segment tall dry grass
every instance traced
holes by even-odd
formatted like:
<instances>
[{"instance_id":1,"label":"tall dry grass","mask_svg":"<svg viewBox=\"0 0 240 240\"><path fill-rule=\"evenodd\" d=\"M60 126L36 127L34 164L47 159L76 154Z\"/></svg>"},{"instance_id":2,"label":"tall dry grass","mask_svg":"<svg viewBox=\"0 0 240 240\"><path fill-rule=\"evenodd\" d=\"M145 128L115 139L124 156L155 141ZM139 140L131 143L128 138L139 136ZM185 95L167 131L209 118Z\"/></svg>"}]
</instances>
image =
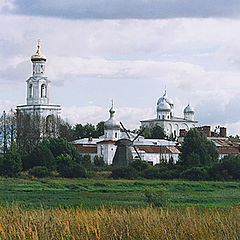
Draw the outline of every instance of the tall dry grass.
<instances>
[{"instance_id":1,"label":"tall dry grass","mask_svg":"<svg viewBox=\"0 0 240 240\"><path fill-rule=\"evenodd\" d=\"M0 239L45 239L91 239L89 240L97 239L125 239L151 239L155 240L160 239L175 239L173 240L182 239L186 240L191 239L197 240L222 239L229 240L240 239L240 207L236 206L228 209L213 209L208 208L202 209L195 207L172 209L156 209L151 207L134 209L107 209L103 208L98 210L64 209L46 210L42 209L36 210L27 210L15 206L7 208L2 206L0 209Z\"/></svg>"}]
</instances>

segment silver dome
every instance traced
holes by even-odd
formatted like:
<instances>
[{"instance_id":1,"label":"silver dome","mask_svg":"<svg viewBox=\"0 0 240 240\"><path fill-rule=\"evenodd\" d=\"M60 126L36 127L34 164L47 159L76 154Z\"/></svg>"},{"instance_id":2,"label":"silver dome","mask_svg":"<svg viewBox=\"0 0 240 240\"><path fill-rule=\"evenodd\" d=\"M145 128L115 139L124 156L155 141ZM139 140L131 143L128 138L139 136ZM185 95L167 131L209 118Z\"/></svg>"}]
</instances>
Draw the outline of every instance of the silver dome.
<instances>
[{"instance_id":1,"label":"silver dome","mask_svg":"<svg viewBox=\"0 0 240 240\"><path fill-rule=\"evenodd\" d=\"M172 108L174 104L174 103L172 99L167 97L167 94L166 89L162 97L159 98L157 104L158 105L162 102L166 101Z\"/></svg>"},{"instance_id":2,"label":"silver dome","mask_svg":"<svg viewBox=\"0 0 240 240\"><path fill-rule=\"evenodd\" d=\"M167 103L165 99L163 101L158 103L157 107L157 111L169 111L170 112L171 111L171 107L170 107L169 103Z\"/></svg>"},{"instance_id":3,"label":"silver dome","mask_svg":"<svg viewBox=\"0 0 240 240\"><path fill-rule=\"evenodd\" d=\"M110 113L110 117L104 124L104 129L107 130L120 130L120 126L119 122L114 118L115 109L114 111L113 105L109 111Z\"/></svg>"},{"instance_id":4,"label":"silver dome","mask_svg":"<svg viewBox=\"0 0 240 240\"><path fill-rule=\"evenodd\" d=\"M194 110L192 106L191 107L189 103L185 108L184 111L184 113L194 113Z\"/></svg>"}]
</instances>

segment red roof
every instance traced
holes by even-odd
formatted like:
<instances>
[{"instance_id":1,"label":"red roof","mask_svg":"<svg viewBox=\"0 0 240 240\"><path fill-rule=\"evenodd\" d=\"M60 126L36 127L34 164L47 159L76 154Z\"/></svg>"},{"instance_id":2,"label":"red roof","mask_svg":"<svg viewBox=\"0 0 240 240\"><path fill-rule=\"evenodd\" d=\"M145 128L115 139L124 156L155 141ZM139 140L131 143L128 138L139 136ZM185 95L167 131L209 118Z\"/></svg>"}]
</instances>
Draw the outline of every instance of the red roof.
<instances>
[{"instance_id":1,"label":"red roof","mask_svg":"<svg viewBox=\"0 0 240 240\"><path fill-rule=\"evenodd\" d=\"M98 144L101 143L115 143L117 141L109 140L103 140L99 142L97 142Z\"/></svg>"},{"instance_id":2,"label":"red roof","mask_svg":"<svg viewBox=\"0 0 240 240\"><path fill-rule=\"evenodd\" d=\"M239 154L239 150L236 148L218 148L219 153L222 154L228 154L232 153L235 154Z\"/></svg>"},{"instance_id":3,"label":"red roof","mask_svg":"<svg viewBox=\"0 0 240 240\"><path fill-rule=\"evenodd\" d=\"M145 151L147 153L160 153L165 154L163 153L172 154L179 154L180 152L176 147L172 146L166 147L168 146L147 146L137 145L139 146L135 146L141 151Z\"/></svg>"},{"instance_id":4,"label":"red roof","mask_svg":"<svg viewBox=\"0 0 240 240\"><path fill-rule=\"evenodd\" d=\"M97 153L97 147L95 146L88 146L74 145L77 149L79 153Z\"/></svg>"}]
</instances>

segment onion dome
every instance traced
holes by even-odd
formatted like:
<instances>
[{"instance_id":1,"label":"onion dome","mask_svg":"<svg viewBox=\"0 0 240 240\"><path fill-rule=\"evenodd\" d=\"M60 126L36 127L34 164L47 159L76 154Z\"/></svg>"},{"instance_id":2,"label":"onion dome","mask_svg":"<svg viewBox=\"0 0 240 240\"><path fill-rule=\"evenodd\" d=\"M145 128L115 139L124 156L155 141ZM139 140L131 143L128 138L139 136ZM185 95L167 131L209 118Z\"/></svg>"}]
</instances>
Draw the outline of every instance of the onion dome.
<instances>
[{"instance_id":1,"label":"onion dome","mask_svg":"<svg viewBox=\"0 0 240 240\"><path fill-rule=\"evenodd\" d=\"M42 55L40 55L40 40L38 40L38 44L36 53L33 55L32 54L31 60L32 62L39 61L45 61L46 63L46 57L45 57Z\"/></svg>"},{"instance_id":2,"label":"onion dome","mask_svg":"<svg viewBox=\"0 0 240 240\"><path fill-rule=\"evenodd\" d=\"M170 107L169 102L168 104L164 98L163 101L158 103L157 107L157 111L169 111L170 113L171 109L171 105Z\"/></svg>"},{"instance_id":3,"label":"onion dome","mask_svg":"<svg viewBox=\"0 0 240 240\"><path fill-rule=\"evenodd\" d=\"M110 110L109 109L110 117L104 124L104 129L107 130L120 130L120 125L118 121L114 118L115 111L113 106L113 102L112 105L112 106Z\"/></svg>"},{"instance_id":4,"label":"onion dome","mask_svg":"<svg viewBox=\"0 0 240 240\"><path fill-rule=\"evenodd\" d=\"M185 113L194 113L194 111L193 107L189 106L191 105L189 104L185 107L184 112Z\"/></svg>"},{"instance_id":5,"label":"onion dome","mask_svg":"<svg viewBox=\"0 0 240 240\"><path fill-rule=\"evenodd\" d=\"M167 94L166 89L163 95L163 96L158 99L157 105L165 100L172 108L174 104L174 103L172 99L167 97Z\"/></svg>"}]
</instances>

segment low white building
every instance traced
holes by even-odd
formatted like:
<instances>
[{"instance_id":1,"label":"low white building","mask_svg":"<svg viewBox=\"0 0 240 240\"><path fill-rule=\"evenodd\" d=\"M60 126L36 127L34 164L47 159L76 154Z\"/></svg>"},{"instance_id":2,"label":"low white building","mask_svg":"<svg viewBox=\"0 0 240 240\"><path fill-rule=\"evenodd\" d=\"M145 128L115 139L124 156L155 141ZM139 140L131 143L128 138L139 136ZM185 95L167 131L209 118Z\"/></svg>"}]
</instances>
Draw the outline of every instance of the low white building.
<instances>
[{"instance_id":1,"label":"low white building","mask_svg":"<svg viewBox=\"0 0 240 240\"><path fill-rule=\"evenodd\" d=\"M187 131L191 129L196 127L198 123L199 122L194 119L194 110L190 104L188 104L185 108L183 112L184 113L184 117L176 117L174 114L174 104L171 98L168 98L165 90L164 96L160 97L157 103L157 117L153 119L147 120L142 120L141 123L142 126L152 126L157 125L161 127L164 131L167 136L171 136L175 138L180 136L181 129Z\"/></svg>"},{"instance_id":2,"label":"low white building","mask_svg":"<svg viewBox=\"0 0 240 240\"><path fill-rule=\"evenodd\" d=\"M112 164L113 158L115 154L117 148L115 144L117 140L122 139L129 139L126 133L121 131L119 122L114 118L115 111L112 104L110 111L109 109L110 116L108 120L104 124L104 135L97 138L86 138L80 139L73 141L73 145L77 148L80 153L84 154L88 154L91 156L91 160L93 160L95 156L103 157L104 162L109 165ZM140 135L134 142L134 145L137 149L141 157L141 159L146 161L153 165L160 163L162 161L169 161L171 158L174 162L178 161L178 157L180 152L176 147L176 142L164 140L156 139L146 139ZM133 147L132 150L133 158L139 158ZM133 140L137 135L129 132L130 139Z\"/></svg>"}]
</instances>

